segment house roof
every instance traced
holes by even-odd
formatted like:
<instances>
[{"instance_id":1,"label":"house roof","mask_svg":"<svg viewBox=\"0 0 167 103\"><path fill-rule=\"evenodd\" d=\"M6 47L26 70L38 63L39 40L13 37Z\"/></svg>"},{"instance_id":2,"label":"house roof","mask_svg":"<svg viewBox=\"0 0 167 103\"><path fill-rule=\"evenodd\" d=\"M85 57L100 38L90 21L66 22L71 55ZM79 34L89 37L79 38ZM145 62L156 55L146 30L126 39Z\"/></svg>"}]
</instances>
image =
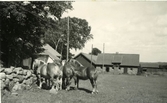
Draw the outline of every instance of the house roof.
<instances>
[{"instance_id":1,"label":"house roof","mask_svg":"<svg viewBox=\"0 0 167 103\"><path fill-rule=\"evenodd\" d=\"M144 68L159 68L159 63L154 62L156 63L150 62L140 62L140 66Z\"/></svg>"},{"instance_id":2,"label":"house roof","mask_svg":"<svg viewBox=\"0 0 167 103\"><path fill-rule=\"evenodd\" d=\"M92 61L95 65L97 58L97 56L96 55L92 55L84 53L80 53L74 57L74 59L78 57L80 55L82 55L90 61L91 61L92 58Z\"/></svg>"},{"instance_id":3,"label":"house roof","mask_svg":"<svg viewBox=\"0 0 167 103\"><path fill-rule=\"evenodd\" d=\"M42 47L45 49L44 52L40 53L42 55L48 55L53 59L54 59L58 60L59 58L58 57L62 56L48 44L47 44Z\"/></svg>"},{"instance_id":4,"label":"house roof","mask_svg":"<svg viewBox=\"0 0 167 103\"><path fill-rule=\"evenodd\" d=\"M102 65L103 63L103 57L104 59L104 65L113 65L115 63L120 63L121 66L139 66L139 54L121 54L115 53L117 54L113 53L103 53L105 54L101 53L103 54L99 54L97 58L96 63L98 65Z\"/></svg>"}]
</instances>

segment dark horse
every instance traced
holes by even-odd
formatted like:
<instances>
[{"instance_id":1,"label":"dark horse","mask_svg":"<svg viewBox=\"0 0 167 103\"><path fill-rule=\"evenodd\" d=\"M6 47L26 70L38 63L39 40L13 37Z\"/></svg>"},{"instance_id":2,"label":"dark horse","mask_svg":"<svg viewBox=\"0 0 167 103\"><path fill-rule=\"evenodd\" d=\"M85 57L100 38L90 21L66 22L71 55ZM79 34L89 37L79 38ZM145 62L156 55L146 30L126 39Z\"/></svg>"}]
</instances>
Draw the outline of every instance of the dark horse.
<instances>
[{"instance_id":1,"label":"dark horse","mask_svg":"<svg viewBox=\"0 0 167 103\"><path fill-rule=\"evenodd\" d=\"M74 67L70 64L72 63L65 61L67 60L63 60L62 63L62 67L63 77L62 81L63 81L62 85L64 89L69 90L70 88L71 80L74 76Z\"/></svg>"},{"instance_id":2,"label":"dark horse","mask_svg":"<svg viewBox=\"0 0 167 103\"><path fill-rule=\"evenodd\" d=\"M79 79L83 80L87 80L89 79L93 88L92 93L92 94L97 93L98 93L97 87L97 83L96 83L98 75L98 72L95 70L97 69L92 66L88 67L85 67L76 60L75 59L71 59L66 63L65 64L63 70L63 77L64 75L64 74L68 74L68 79L66 81L67 85L67 89L68 89L70 84L71 84L70 82L72 77L74 78L76 87L79 88Z\"/></svg>"}]
</instances>

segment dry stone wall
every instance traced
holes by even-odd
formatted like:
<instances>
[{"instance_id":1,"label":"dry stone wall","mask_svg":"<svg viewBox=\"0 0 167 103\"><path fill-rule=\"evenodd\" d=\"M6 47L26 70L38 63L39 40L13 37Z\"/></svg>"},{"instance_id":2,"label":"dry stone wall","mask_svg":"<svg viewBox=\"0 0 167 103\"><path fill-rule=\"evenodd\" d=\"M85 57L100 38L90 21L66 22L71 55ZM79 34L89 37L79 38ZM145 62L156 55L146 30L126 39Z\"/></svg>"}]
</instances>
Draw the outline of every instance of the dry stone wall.
<instances>
[{"instance_id":1,"label":"dry stone wall","mask_svg":"<svg viewBox=\"0 0 167 103\"><path fill-rule=\"evenodd\" d=\"M24 90L32 87L31 86L34 82L35 84L36 78L36 76L34 75L32 70L28 70L24 69L21 67L15 67L5 68L1 67L0 70L0 77L1 87L1 91L6 90L10 91L11 92L19 90Z\"/></svg>"}]
</instances>

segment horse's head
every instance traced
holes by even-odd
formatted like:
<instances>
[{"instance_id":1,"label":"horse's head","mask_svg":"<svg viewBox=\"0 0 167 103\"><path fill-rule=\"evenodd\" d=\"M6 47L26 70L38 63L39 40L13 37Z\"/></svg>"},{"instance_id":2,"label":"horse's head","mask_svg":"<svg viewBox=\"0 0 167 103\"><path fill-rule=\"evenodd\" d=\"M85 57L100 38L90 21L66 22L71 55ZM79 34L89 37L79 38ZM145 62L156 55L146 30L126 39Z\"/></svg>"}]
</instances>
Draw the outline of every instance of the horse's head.
<instances>
[{"instance_id":1,"label":"horse's head","mask_svg":"<svg viewBox=\"0 0 167 103\"><path fill-rule=\"evenodd\" d=\"M41 65L46 64L44 61L38 59L35 59L33 62L32 70L33 70L36 75L37 68Z\"/></svg>"},{"instance_id":2,"label":"horse's head","mask_svg":"<svg viewBox=\"0 0 167 103\"><path fill-rule=\"evenodd\" d=\"M45 62L41 60L35 59L33 62L33 68L31 69L35 70L34 69L39 67L40 65L45 64Z\"/></svg>"}]
</instances>

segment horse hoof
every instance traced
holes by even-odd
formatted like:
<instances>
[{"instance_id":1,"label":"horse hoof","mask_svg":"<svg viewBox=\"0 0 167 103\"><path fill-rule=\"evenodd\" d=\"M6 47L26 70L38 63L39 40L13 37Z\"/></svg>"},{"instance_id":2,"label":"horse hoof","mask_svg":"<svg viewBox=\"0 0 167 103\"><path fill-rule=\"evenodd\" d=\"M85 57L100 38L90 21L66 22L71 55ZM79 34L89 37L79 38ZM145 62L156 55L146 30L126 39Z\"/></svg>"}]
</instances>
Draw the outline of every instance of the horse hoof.
<instances>
[{"instance_id":1,"label":"horse hoof","mask_svg":"<svg viewBox=\"0 0 167 103\"><path fill-rule=\"evenodd\" d=\"M42 88L40 87L36 87L40 89Z\"/></svg>"},{"instance_id":2,"label":"horse hoof","mask_svg":"<svg viewBox=\"0 0 167 103\"><path fill-rule=\"evenodd\" d=\"M96 90L96 94L100 93L98 92L100 91Z\"/></svg>"},{"instance_id":3,"label":"horse hoof","mask_svg":"<svg viewBox=\"0 0 167 103\"><path fill-rule=\"evenodd\" d=\"M51 89L49 92L53 94L57 94L59 92L55 89Z\"/></svg>"},{"instance_id":4,"label":"horse hoof","mask_svg":"<svg viewBox=\"0 0 167 103\"><path fill-rule=\"evenodd\" d=\"M69 91L68 87L66 90L67 91Z\"/></svg>"},{"instance_id":5,"label":"horse hoof","mask_svg":"<svg viewBox=\"0 0 167 103\"><path fill-rule=\"evenodd\" d=\"M92 94L96 93L94 92L90 93Z\"/></svg>"}]
</instances>

